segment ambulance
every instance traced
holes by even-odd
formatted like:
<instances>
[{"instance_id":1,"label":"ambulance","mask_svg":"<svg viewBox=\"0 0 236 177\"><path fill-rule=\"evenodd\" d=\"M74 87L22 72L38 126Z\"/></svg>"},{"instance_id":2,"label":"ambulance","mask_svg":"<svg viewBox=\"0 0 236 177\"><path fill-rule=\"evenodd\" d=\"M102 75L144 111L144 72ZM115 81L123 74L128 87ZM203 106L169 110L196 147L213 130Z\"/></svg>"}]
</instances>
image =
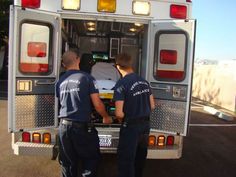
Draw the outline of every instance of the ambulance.
<instances>
[{"instance_id":1,"label":"ambulance","mask_svg":"<svg viewBox=\"0 0 236 177\"><path fill-rule=\"evenodd\" d=\"M9 57L8 112L8 130L12 135L12 148L15 155L44 155L55 159L58 151L58 101L55 95L55 84L62 72L61 61L61 55L71 47L79 48L81 56L86 55L95 63L103 61L111 64L118 53L125 52L132 56L134 62L133 67L135 72L147 80L150 84L155 100L155 108L150 117L151 130L149 138L148 159L179 159L182 155L183 141L188 132L188 128L190 113L192 77L194 53L196 20L192 18L192 0L52 0L14 0L14 4L10 8ZM94 123L98 130L100 141L100 148L102 153L116 153L119 137L120 124L116 121L110 125L103 125L99 114L93 114ZM114 112L113 89L100 89L100 95L110 115L115 119Z\"/></svg>"}]
</instances>

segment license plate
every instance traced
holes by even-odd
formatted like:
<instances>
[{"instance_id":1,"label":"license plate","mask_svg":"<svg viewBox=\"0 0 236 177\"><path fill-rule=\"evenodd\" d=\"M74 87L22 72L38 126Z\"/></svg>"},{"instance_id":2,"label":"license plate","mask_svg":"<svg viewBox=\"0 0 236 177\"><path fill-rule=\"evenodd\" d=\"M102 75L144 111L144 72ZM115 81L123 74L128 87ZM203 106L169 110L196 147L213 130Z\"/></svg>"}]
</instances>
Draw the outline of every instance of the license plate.
<instances>
[{"instance_id":1,"label":"license plate","mask_svg":"<svg viewBox=\"0 0 236 177\"><path fill-rule=\"evenodd\" d=\"M99 135L99 141L100 147L111 147L112 143L112 136L110 135Z\"/></svg>"}]
</instances>

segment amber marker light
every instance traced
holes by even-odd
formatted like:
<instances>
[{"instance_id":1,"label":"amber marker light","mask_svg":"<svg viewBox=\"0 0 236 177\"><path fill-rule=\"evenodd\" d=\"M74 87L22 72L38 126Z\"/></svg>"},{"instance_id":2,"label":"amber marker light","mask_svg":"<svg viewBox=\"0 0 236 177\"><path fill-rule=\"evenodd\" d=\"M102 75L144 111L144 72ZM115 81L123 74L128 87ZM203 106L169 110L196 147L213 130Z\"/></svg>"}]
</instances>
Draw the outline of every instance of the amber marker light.
<instances>
[{"instance_id":1,"label":"amber marker light","mask_svg":"<svg viewBox=\"0 0 236 177\"><path fill-rule=\"evenodd\" d=\"M161 135L160 135L157 140L157 145L160 146L164 146L165 144L165 136Z\"/></svg>"},{"instance_id":2,"label":"amber marker light","mask_svg":"<svg viewBox=\"0 0 236 177\"><path fill-rule=\"evenodd\" d=\"M35 143L41 143L41 137L40 133L33 133L32 136L32 142Z\"/></svg>"},{"instance_id":3,"label":"amber marker light","mask_svg":"<svg viewBox=\"0 0 236 177\"><path fill-rule=\"evenodd\" d=\"M153 135L151 135L149 136L148 145L152 147L156 145L156 137Z\"/></svg>"},{"instance_id":4,"label":"amber marker light","mask_svg":"<svg viewBox=\"0 0 236 177\"><path fill-rule=\"evenodd\" d=\"M46 144L51 144L51 134L49 133L44 133L43 136L43 143Z\"/></svg>"},{"instance_id":5,"label":"amber marker light","mask_svg":"<svg viewBox=\"0 0 236 177\"><path fill-rule=\"evenodd\" d=\"M105 12L114 13L116 10L116 0L100 0L96 1L98 2L97 8L98 12Z\"/></svg>"}]
</instances>

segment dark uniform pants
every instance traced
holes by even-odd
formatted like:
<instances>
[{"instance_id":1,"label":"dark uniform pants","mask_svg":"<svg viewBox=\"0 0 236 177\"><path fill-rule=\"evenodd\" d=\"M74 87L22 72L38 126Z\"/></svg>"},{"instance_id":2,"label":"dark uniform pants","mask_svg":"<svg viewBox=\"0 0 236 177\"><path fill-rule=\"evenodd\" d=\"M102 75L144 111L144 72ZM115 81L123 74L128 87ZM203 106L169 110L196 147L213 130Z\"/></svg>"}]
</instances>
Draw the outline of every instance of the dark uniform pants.
<instances>
[{"instance_id":1,"label":"dark uniform pants","mask_svg":"<svg viewBox=\"0 0 236 177\"><path fill-rule=\"evenodd\" d=\"M92 177L96 176L96 170L98 162L100 158L99 141L97 130L94 128L90 128L92 129L74 127L71 125L65 125L61 123L59 127L59 163L61 164L62 176L65 177L78 177L78 162L81 161L82 167L82 171L80 176L85 177Z\"/></svg>"},{"instance_id":2,"label":"dark uniform pants","mask_svg":"<svg viewBox=\"0 0 236 177\"><path fill-rule=\"evenodd\" d=\"M148 138L150 130L150 126L149 121L138 122L140 123L130 124L123 124L121 127L120 131L120 135L118 149L118 177L141 177L143 173L143 169L145 164L147 153L148 142Z\"/></svg>"}]
</instances>

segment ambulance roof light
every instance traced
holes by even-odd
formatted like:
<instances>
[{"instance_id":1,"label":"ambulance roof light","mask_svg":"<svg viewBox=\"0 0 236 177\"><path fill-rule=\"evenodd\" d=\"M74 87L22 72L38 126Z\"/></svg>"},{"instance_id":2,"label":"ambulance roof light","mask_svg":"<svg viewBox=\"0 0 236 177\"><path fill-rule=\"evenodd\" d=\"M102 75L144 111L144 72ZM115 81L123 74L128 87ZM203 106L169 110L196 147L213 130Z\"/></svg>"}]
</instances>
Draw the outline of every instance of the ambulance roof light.
<instances>
[{"instance_id":1,"label":"ambulance roof light","mask_svg":"<svg viewBox=\"0 0 236 177\"><path fill-rule=\"evenodd\" d=\"M22 0L21 3L22 7L27 8L34 8L35 9L40 7L41 1L42 0Z\"/></svg>"},{"instance_id":2,"label":"ambulance roof light","mask_svg":"<svg viewBox=\"0 0 236 177\"><path fill-rule=\"evenodd\" d=\"M67 10L79 10L80 8L80 0L62 0L62 9Z\"/></svg>"},{"instance_id":3,"label":"ambulance roof light","mask_svg":"<svg viewBox=\"0 0 236 177\"><path fill-rule=\"evenodd\" d=\"M186 2L192 2L192 0L186 0Z\"/></svg>"},{"instance_id":4,"label":"ambulance roof light","mask_svg":"<svg viewBox=\"0 0 236 177\"><path fill-rule=\"evenodd\" d=\"M133 1L132 6L132 8L133 14L140 15L150 15L150 13L151 5L149 1Z\"/></svg>"},{"instance_id":5,"label":"ambulance roof light","mask_svg":"<svg viewBox=\"0 0 236 177\"><path fill-rule=\"evenodd\" d=\"M97 3L97 11L100 12L105 12L114 13L116 10L116 0L98 0Z\"/></svg>"},{"instance_id":6,"label":"ambulance roof light","mask_svg":"<svg viewBox=\"0 0 236 177\"><path fill-rule=\"evenodd\" d=\"M173 18L182 19L186 19L187 15L187 7L183 5L178 5L172 4L170 7L170 17Z\"/></svg>"}]
</instances>

